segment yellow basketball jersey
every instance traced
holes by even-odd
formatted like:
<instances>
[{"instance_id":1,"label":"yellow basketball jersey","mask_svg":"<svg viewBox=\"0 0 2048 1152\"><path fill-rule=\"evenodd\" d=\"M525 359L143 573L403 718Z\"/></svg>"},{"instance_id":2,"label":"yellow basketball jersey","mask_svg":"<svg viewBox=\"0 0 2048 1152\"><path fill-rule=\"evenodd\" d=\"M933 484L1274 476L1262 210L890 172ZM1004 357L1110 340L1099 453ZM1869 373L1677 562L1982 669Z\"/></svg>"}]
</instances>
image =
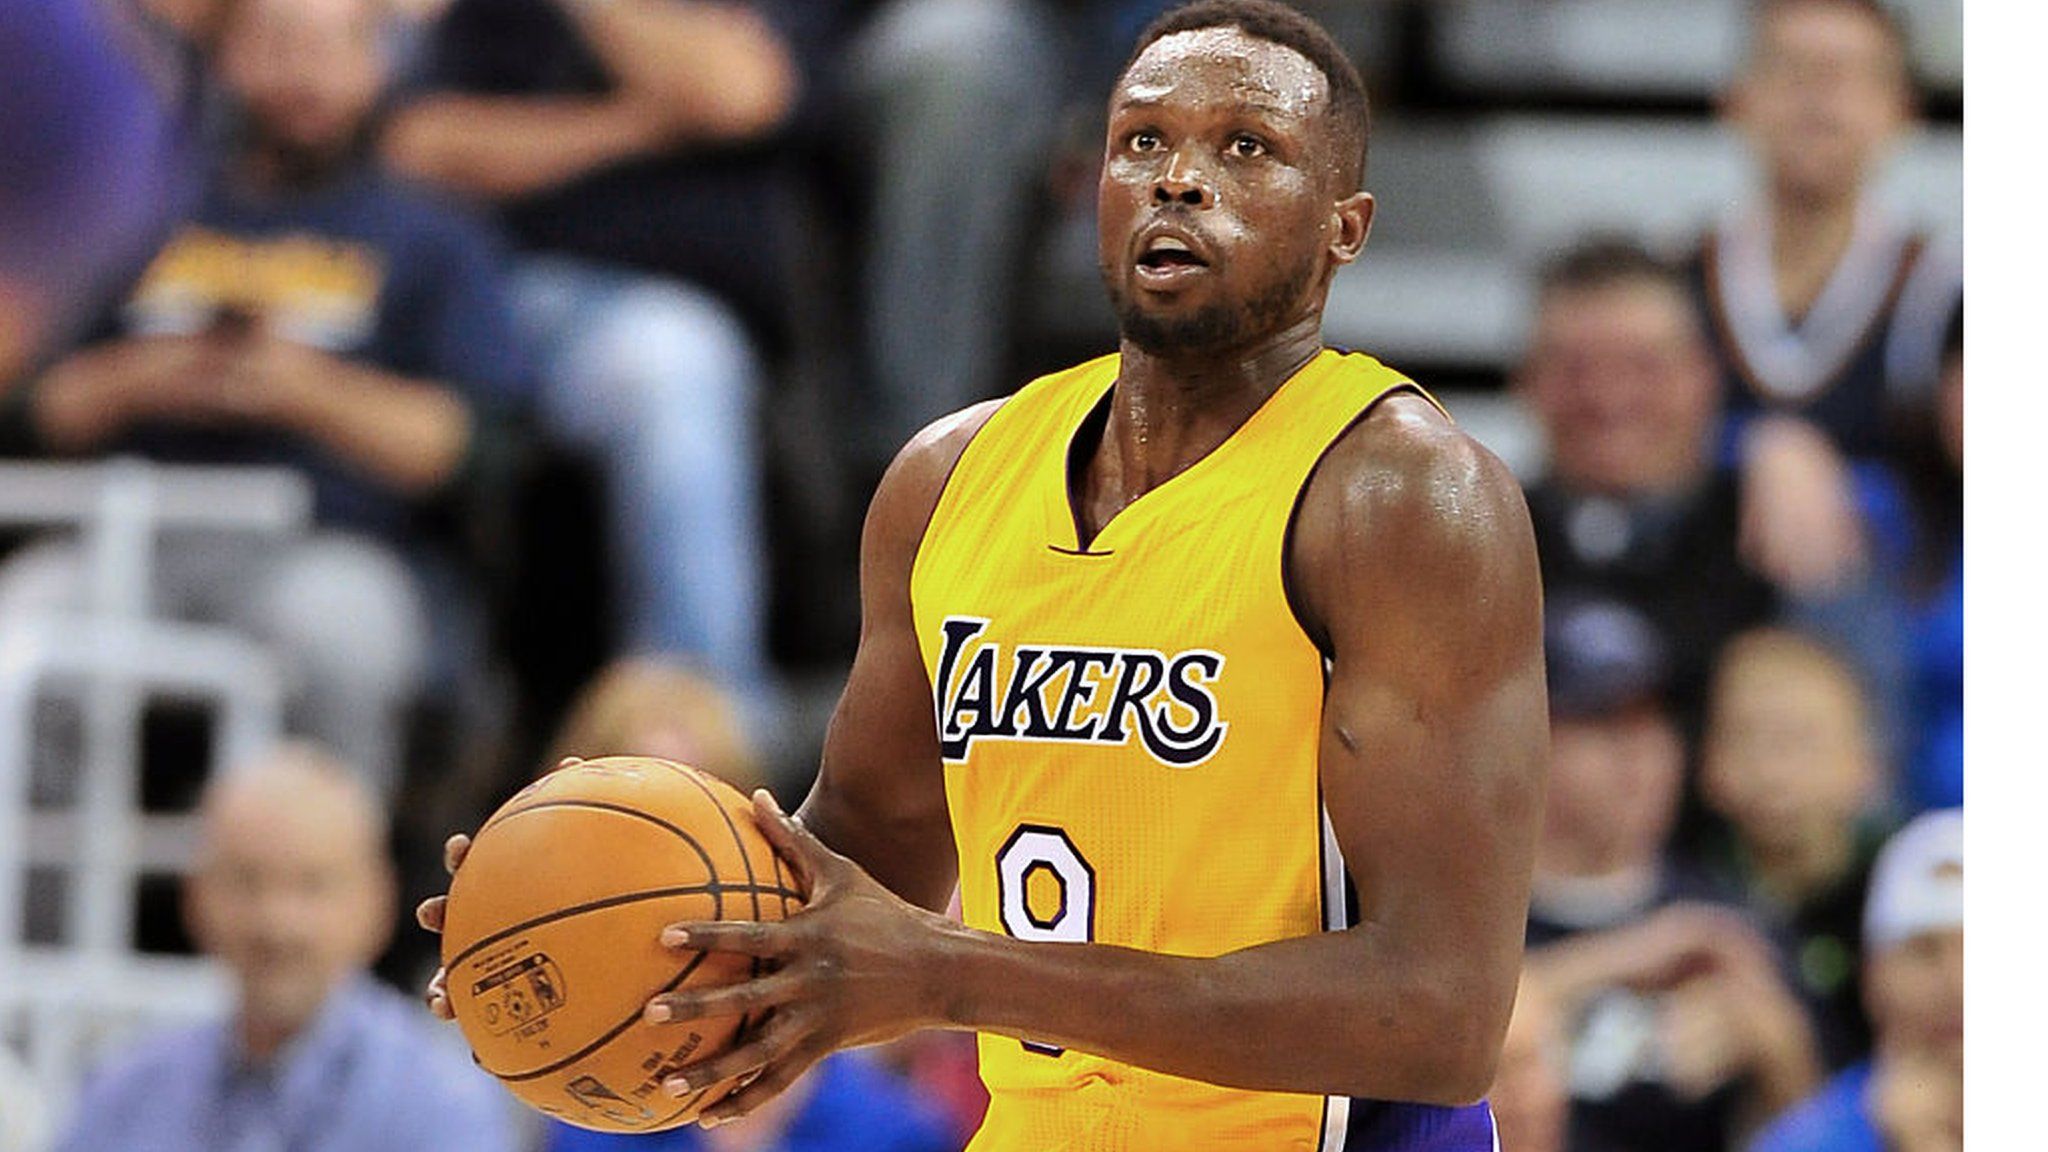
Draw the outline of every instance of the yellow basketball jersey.
<instances>
[{"instance_id":1,"label":"yellow basketball jersey","mask_svg":"<svg viewBox=\"0 0 2048 1152\"><path fill-rule=\"evenodd\" d=\"M1208 956L1342 925L1341 873L1322 813L1317 763L1324 682L1323 656L1297 623L1282 579L1285 544L1299 493L1326 448L1384 394L1413 383L1367 356L1322 351L1213 452L1123 509L1083 547L1066 486L1069 448L1081 424L1105 402L1120 367L1114 355L1033 382L1005 402L971 440L944 490L915 560L910 590L916 628L934 691L966 923L1028 940L1101 942L1178 955ZM1160 1152L1171 1149L1321 1149L1345 1102L1223 1088L1087 1055L985 1034L980 1040L980 1069L993 1099L973 1152Z\"/></svg>"}]
</instances>

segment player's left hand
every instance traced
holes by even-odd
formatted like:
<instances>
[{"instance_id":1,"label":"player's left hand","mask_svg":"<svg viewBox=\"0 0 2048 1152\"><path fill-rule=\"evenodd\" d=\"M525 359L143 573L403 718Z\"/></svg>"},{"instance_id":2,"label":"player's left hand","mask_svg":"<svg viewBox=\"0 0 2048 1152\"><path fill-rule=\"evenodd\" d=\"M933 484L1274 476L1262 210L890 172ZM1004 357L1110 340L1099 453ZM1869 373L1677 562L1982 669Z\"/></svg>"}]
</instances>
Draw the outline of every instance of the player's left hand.
<instances>
[{"instance_id":1,"label":"player's left hand","mask_svg":"<svg viewBox=\"0 0 2048 1152\"><path fill-rule=\"evenodd\" d=\"M653 998L645 1017L655 1023L766 1013L765 1021L736 1048L670 1076L663 1087L674 1096L740 1076L742 1086L703 1113L700 1122L712 1126L746 1114L788 1087L819 1059L841 1048L880 1042L941 1022L928 983L934 949L949 923L897 897L852 861L832 851L779 807L764 789L754 793L755 817L770 843L792 867L806 907L782 922L724 921L678 923L663 930L661 943L674 950L724 952L768 960L769 972L740 984L680 990Z\"/></svg>"}]
</instances>

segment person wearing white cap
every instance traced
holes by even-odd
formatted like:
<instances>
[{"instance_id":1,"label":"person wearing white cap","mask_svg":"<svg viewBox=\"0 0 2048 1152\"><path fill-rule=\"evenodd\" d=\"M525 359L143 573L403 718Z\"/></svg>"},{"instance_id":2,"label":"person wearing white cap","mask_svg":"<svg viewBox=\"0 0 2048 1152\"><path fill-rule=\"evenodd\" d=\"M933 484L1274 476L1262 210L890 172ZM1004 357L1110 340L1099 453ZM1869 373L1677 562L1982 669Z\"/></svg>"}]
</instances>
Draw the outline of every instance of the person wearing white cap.
<instances>
[{"instance_id":1,"label":"person wearing white cap","mask_svg":"<svg viewBox=\"0 0 2048 1152\"><path fill-rule=\"evenodd\" d=\"M1876 862L1865 912L1865 996L1876 1039L1874 1058L1841 1073L1812 1098L1780 1118L1751 1145L1751 1152L1958 1152L1963 1147L1963 816L1960 808L1925 813L1893 835Z\"/></svg>"}]
</instances>

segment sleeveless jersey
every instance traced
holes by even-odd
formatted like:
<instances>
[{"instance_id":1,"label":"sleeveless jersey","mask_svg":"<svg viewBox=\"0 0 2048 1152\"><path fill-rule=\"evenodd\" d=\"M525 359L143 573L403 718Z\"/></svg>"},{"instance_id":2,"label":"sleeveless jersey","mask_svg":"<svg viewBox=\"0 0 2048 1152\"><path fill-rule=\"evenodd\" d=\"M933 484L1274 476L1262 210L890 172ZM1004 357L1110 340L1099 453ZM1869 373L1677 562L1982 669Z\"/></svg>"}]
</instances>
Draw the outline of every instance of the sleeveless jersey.
<instances>
[{"instance_id":1,"label":"sleeveless jersey","mask_svg":"<svg viewBox=\"0 0 2048 1152\"><path fill-rule=\"evenodd\" d=\"M1081 542L1068 493L1068 459L1077 430L1105 403L1120 367L1114 355L1035 381L1007 400L974 436L947 482L913 565L911 596L915 625L934 695L966 923L1028 940L1107 943L1175 955L1208 956L1346 925L1342 867L1322 812L1318 766L1325 659L1295 618L1282 577L1289 526L1305 480L1331 443L1387 392L1415 385L1369 357L1325 350L1289 380L1217 449L1118 512L1091 541ZM1154 1152L1193 1149L1479 1151L1494 1147L1486 1106L1459 1109L1228 1089L1044 1045L984 1034L979 1059L992 1103L971 1152Z\"/></svg>"}]
</instances>

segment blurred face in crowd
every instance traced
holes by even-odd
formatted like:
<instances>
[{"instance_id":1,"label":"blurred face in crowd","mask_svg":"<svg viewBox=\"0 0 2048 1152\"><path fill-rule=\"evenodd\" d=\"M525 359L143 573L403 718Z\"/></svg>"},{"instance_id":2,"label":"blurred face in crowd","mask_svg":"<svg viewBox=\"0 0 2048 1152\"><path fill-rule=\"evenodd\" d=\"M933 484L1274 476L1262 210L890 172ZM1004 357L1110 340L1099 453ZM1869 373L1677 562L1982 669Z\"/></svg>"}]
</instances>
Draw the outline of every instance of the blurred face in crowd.
<instances>
[{"instance_id":1,"label":"blurred face in crowd","mask_svg":"<svg viewBox=\"0 0 2048 1152\"><path fill-rule=\"evenodd\" d=\"M1658 858L1676 814L1684 763L1684 743L1675 724L1660 706L1644 703L1599 716L1553 716L1551 770L1539 859L1543 869L1567 875L1593 877L1648 865Z\"/></svg>"},{"instance_id":2,"label":"blurred face in crowd","mask_svg":"<svg viewBox=\"0 0 2048 1152\"><path fill-rule=\"evenodd\" d=\"M1625 496L1680 491L1696 483L1705 469L1718 410L1717 378L1689 302L1674 283L1633 277L1589 288L1552 288L1540 300L1530 348L1517 379L1517 389L1547 432L1553 476L1581 492Z\"/></svg>"},{"instance_id":3,"label":"blurred face in crowd","mask_svg":"<svg viewBox=\"0 0 2048 1152\"><path fill-rule=\"evenodd\" d=\"M1879 1051L1940 1060L1959 1070L1963 1067L1964 981L1963 929L1958 927L1946 930L1922 932L1875 953L1866 961L1865 996Z\"/></svg>"},{"instance_id":4,"label":"blurred face in crowd","mask_svg":"<svg viewBox=\"0 0 2048 1152\"><path fill-rule=\"evenodd\" d=\"M387 78L383 0L226 0L217 42L217 66L228 88L244 108L259 144L303 164L331 160L349 148L378 97Z\"/></svg>"},{"instance_id":5,"label":"blurred face in crowd","mask_svg":"<svg viewBox=\"0 0 2048 1152\"><path fill-rule=\"evenodd\" d=\"M395 900L383 842L383 824L372 796L347 768L312 750L294 747L214 783L202 807L203 842L186 890L186 916L199 946L231 968L239 986L241 1026L256 1052L290 1038L317 1013L330 992L347 977L370 964L386 940Z\"/></svg>"},{"instance_id":6,"label":"blurred face in crowd","mask_svg":"<svg viewBox=\"0 0 2048 1152\"><path fill-rule=\"evenodd\" d=\"M1827 203L1854 195L1907 122L1911 96L1903 47L1876 17L1843 0L1790 0L1767 6L1756 27L1747 64L1729 95L1728 112L1759 153L1774 194L1782 199Z\"/></svg>"},{"instance_id":7,"label":"blurred face in crowd","mask_svg":"<svg viewBox=\"0 0 2048 1152\"><path fill-rule=\"evenodd\" d=\"M1243 347L1318 312L1333 266L1327 251L1340 228L1354 228L1360 245L1370 218L1370 201L1345 225L1334 207L1356 193L1342 185L1357 171L1338 157L1328 81L1301 53L1230 28L1209 28L1167 35L1144 49L1120 80L1110 100L1107 150L1098 195L1099 266L1126 340L1154 354Z\"/></svg>"},{"instance_id":8,"label":"blurred face in crowd","mask_svg":"<svg viewBox=\"0 0 2048 1152\"><path fill-rule=\"evenodd\" d=\"M1487 1094L1502 1148L1521 1152L1563 1152L1569 1102L1565 1068L1567 1042L1563 1022L1548 991L1526 976L1520 985L1492 1087Z\"/></svg>"},{"instance_id":9,"label":"blurred face in crowd","mask_svg":"<svg viewBox=\"0 0 2048 1152\"><path fill-rule=\"evenodd\" d=\"M1725 651L1711 690L1702 765L1704 797L1754 845L1768 851L1789 851L1814 837L1832 835L1849 825L1870 801L1879 777L1861 688L1846 666L1805 638L1782 632L1761 632L1739 637Z\"/></svg>"}]
</instances>

